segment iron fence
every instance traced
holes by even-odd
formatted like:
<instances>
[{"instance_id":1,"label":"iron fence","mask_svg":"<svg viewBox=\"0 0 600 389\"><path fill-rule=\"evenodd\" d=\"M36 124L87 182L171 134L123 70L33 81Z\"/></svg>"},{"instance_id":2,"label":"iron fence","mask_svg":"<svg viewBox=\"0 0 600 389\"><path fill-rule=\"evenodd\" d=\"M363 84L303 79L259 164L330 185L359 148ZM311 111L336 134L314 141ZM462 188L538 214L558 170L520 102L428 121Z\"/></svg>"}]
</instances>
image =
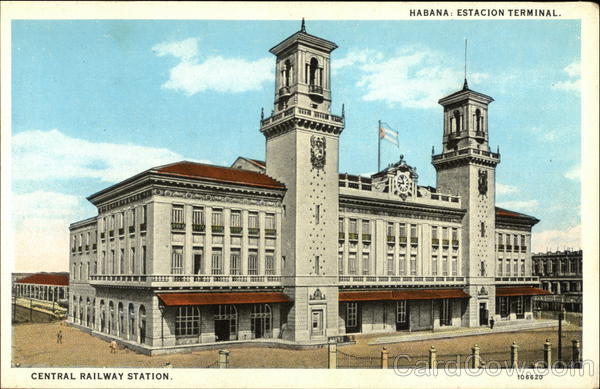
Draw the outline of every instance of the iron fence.
<instances>
[{"instance_id":1,"label":"iron fence","mask_svg":"<svg viewBox=\"0 0 600 389\"><path fill-rule=\"evenodd\" d=\"M337 352L337 368L354 368L381 369L381 357L359 356L343 352L338 347Z\"/></svg>"}]
</instances>

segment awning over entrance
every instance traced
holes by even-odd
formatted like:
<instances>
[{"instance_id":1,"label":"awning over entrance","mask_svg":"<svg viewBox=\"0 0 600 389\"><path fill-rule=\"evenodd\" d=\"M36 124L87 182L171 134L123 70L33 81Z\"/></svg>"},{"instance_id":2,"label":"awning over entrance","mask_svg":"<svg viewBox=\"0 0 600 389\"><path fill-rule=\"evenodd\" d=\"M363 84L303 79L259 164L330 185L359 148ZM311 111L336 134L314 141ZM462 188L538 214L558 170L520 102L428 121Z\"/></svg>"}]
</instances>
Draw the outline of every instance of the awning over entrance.
<instances>
[{"instance_id":1,"label":"awning over entrance","mask_svg":"<svg viewBox=\"0 0 600 389\"><path fill-rule=\"evenodd\" d=\"M160 300L167 306L200 305L237 304L273 303L282 303L291 301L282 293L280 292L240 292L236 293L161 293L157 294Z\"/></svg>"},{"instance_id":2,"label":"awning over entrance","mask_svg":"<svg viewBox=\"0 0 600 389\"><path fill-rule=\"evenodd\" d=\"M528 287L496 287L496 296L515 296L526 295L530 296L535 295L548 295L552 292L542 289L533 287Z\"/></svg>"},{"instance_id":3,"label":"awning over entrance","mask_svg":"<svg viewBox=\"0 0 600 389\"><path fill-rule=\"evenodd\" d=\"M370 301L393 300L423 300L434 299L457 298L468 298L470 296L460 289L419 289L415 290L399 290L377 291L348 291L339 293L339 301Z\"/></svg>"}]
</instances>

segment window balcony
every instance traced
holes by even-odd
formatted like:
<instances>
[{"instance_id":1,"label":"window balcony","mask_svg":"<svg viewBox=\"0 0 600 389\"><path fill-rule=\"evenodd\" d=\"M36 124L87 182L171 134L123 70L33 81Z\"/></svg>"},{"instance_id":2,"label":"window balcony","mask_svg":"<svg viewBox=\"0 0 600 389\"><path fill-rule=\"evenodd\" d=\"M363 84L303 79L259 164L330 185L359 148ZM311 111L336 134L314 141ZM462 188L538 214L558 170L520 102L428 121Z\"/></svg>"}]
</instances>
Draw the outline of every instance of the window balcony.
<instances>
[{"instance_id":1,"label":"window balcony","mask_svg":"<svg viewBox=\"0 0 600 389\"><path fill-rule=\"evenodd\" d=\"M357 241L358 239L358 233L354 233L352 232L348 234L349 238L349 240Z\"/></svg>"},{"instance_id":2,"label":"window balcony","mask_svg":"<svg viewBox=\"0 0 600 389\"><path fill-rule=\"evenodd\" d=\"M95 250L97 249L97 245L95 242L92 246L92 249Z\"/></svg>"},{"instance_id":3,"label":"window balcony","mask_svg":"<svg viewBox=\"0 0 600 389\"><path fill-rule=\"evenodd\" d=\"M185 223L176 223L172 222L171 224L171 228L172 230L176 230L180 231L185 230Z\"/></svg>"},{"instance_id":4,"label":"window balcony","mask_svg":"<svg viewBox=\"0 0 600 389\"><path fill-rule=\"evenodd\" d=\"M110 238L114 238L114 230L110 230L112 231L109 231L109 236Z\"/></svg>"},{"instance_id":5,"label":"window balcony","mask_svg":"<svg viewBox=\"0 0 600 389\"><path fill-rule=\"evenodd\" d=\"M192 231L194 232L198 232L202 233L205 232L205 225L203 224L192 224Z\"/></svg>"},{"instance_id":6,"label":"window balcony","mask_svg":"<svg viewBox=\"0 0 600 389\"><path fill-rule=\"evenodd\" d=\"M525 246L521 246L521 253L526 253L527 251L527 247Z\"/></svg>"},{"instance_id":7,"label":"window balcony","mask_svg":"<svg viewBox=\"0 0 600 389\"><path fill-rule=\"evenodd\" d=\"M395 243L395 236L391 235L387 235L387 242L390 243Z\"/></svg>"},{"instance_id":8,"label":"window balcony","mask_svg":"<svg viewBox=\"0 0 600 389\"><path fill-rule=\"evenodd\" d=\"M443 247L448 247L449 245L449 240L445 239L442 242Z\"/></svg>"},{"instance_id":9,"label":"window balcony","mask_svg":"<svg viewBox=\"0 0 600 389\"><path fill-rule=\"evenodd\" d=\"M105 239L105 232L101 232L100 234L100 238L103 239Z\"/></svg>"},{"instance_id":10,"label":"window balcony","mask_svg":"<svg viewBox=\"0 0 600 389\"><path fill-rule=\"evenodd\" d=\"M343 232L339 232L339 240L345 240L345 233Z\"/></svg>"},{"instance_id":11,"label":"window balcony","mask_svg":"<svg viewBox=\"0 0 600 389\"><path fill-rule=\"evenodd\" d=\"M265 229L265 235L268 236L276 236L276 229Z\"/></svg>"},{"instance_id":12,"label":"window balcony","mask_svg":"<svg viewBox=\"0 0 600 389\"><path fill-rule=\"evenodd\" d=\"M89 247L91 247L89 245L85 245L85 251L89 251Z\"/></svg>"},{"instance_id":13,"label":"window balcony","mask_svg":"<svg viewBox=\"0 0 600 389\"><path fill-rule=\"evenodd\" d=\"M418 238L416 237L411 237L411 244L418 244Z\"/></svg>"},{"instance_id":14,"label":"window balcony","mask_svg":"<svg viewBox=\"0 0 600 389\"><path fill-rule=\"evenodd\" d=\"M432 239L432 245L434 246L438 246L439 244L439 239Z\"/></svg>"},{"instance_id":15,"label":"window balcony","mask_svg":"<svg viewBox=\"0 0 600 389\"><path fill-rule=\"evenodd\" d=\"M500 251L504 251L505 246L503 244L499 244L498 246L498 250Z\"/></svg>"},{"instance_id":16,"label":"window balcony","mask_svg":"<svg viewBox=\"0 0 600 389\"><path fill-rule=\"evenodd\" d=\"M495 283L498 285L523 284L532 284L539 285L539 277L535 276L506 276L504 277L495 277Z\"/></svg>"},{"instance_id":17,"label":"window balcony","mask_svg":"<svg viewBox=\"0 0 600 389\"><path fill-rule=\"evenodd\" d=\"M212 225L211 227L211 231L212 233L221 234L224 232L224 226L220 225Z\"/></svg>"},{"instance_id":18,"label":"window balcony","mask_svg":"<svg viewBox=\"0 0 600 389\"><path fill-rule=\"evenodd\" d=\"M465 284L465 277L449 276L397 276L393 275L383 276L373 276L365 275L361 276L353 275L338 275L338 281L340 286L376 286L421 285L444 286L461 286Z\"/></svg>"},{"instance_id":19,"label":"window balcony","mask_svg":"<svg viewBox=\"0 0 600 389\"><path fill-rule=\"evenodd\" d=\"M320 86L311 84L308 86L309 94L313 95L322 96L323 94L323 88Z\"/></svg>"},{"instance_id":20,"label":"window balcony","mask_svg":"<svg viewBox=\"0 0 600 389\"><path fill-rule=\"evenodd\" d=\"M133 226L129 226L129 233L131 234L135 233L135 226L131 225Z\"/></svg>"},{"instance_id":21,"label":"window balcony","mask_svg":"<svg viewBox=\"0 0 600 389\"><path fill-rule=\"evenodd\" d=\"M242 227L238 226L234 226L230 227L230 233L233 234L238 235L242 233Z\"/></svg>"},{"instance_id":22,"label":"window balcony","mask_svg":"<svg viewBox=\"0 0 600 389\"><path fill-rule=\"evenodd\" d=\"M457 240L452 240L452 245L454 249L455 247L455 249L459 247L459 241Z\"/></svg>"},{"instance_id":23,"label":"window balcony","mask_svg":"<svg viewBox=\"0 0 600 389\"><path fill-rule=\"evenodd\" d=\"M118 232L119 236L123 236L124 234L124 228L119 228Z\"/></svg>"},{"instance_id":24,"label":"window balcony","mask_svg":"<svg viewBox=\"0 0 600 389\"><path fill-rule=\"evenodd\" d=\"M83 246L78 246L78 251L81 252L83 251Z\"/></svg>"},{"instance_id":25,"label":"window balcony","mask_svg":"<svg viewBox=\"0 0 600 389\"><path fill-rule=\"evenodd\" d=\"M145 232L147 228L147 226L145 222L143 223L141 223L140 226L140 232Z\"/></svg>"},{"instance_id":26,"label":"window balcony","mask_svg":"<svg viewBox=\"0 0 600 389\"><path fill-rule=\"evenodd\" d=\"M258 236L259 234L259 228L248 228L248 235L253 236Z\"/></svg>"},{"instance_id":27,"label":"window balcony","mask_svg":"<svg viewBox=\"0 0 600 389\"><path fill-rule=\"evenodd\" d=\"M406 244L407 242L407 237L405 236L400 236L399 239L399 243L402 244Z\"/></svg>"},{"instance_id":28,"label":"window balcony","mask_svg":"<svg viewBox=\"0 0 600 389\"><path fill-rule=\"evenodd\" d=\"M367 234L366 233L362 234L362 240L368 242L372 241L371 240L371 234Z\"/></svg>"},{"instance_id":29,"label":"window balcony","mask_svg":"<svg viewBox=\"0 0 600 389\"><path fill-rule=\"evenodd\" d=\"M506 245L506 250L507 252L511 252L512 250L512 245Z\"/></svg>"}]
</instances>

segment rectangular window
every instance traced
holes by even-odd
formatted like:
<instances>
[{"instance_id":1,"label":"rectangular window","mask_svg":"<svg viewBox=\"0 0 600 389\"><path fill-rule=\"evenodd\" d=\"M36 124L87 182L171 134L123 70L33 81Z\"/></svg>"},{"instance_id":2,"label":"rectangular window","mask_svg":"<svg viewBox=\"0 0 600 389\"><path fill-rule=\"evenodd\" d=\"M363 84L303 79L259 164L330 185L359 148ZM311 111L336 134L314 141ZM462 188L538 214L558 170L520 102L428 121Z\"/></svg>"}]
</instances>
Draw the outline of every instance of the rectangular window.
<instances>
[{"instance_id":1,"label":"rectangular window","mask_svg":"<svg viewBox=\"0 0 600 389\"><path fill-rule=\"evenodd\" d=\"M130 258L129 273L131 274L135 274L137 269L136 270L135 255L135 249L133 246L130 250Z\"/></svg>"},{"instance_id":2,"label":"rectangular window","mask_svg":"<svg viewBox=\"0 0 600 389\"><path fill-rule=\"evenodd\" d=\"M172 223L184 223L184 209L183 205L173 205L172 207L171 220Z\"/></svg>"},{"instance_id":3,"label":"rectangular window","mask_svg":"<svg viewBox=\"0 0 600 389\"><path fill-rule=\"evenodd\" d=\"M135 226L136 222L136 210L135 208L131 210L130 215L130 226Z\"/></svg>"},{"instance_id":4,"label":"rectangular window","mask_svg":"<svg viewBox=\"0 0 600 389\"><path fill-rule=\"evenodd\" d=\"M265 255L265 275L275 275L275 258L274 253L268 251Z\"/></svg>"},{"instance_id":5,"label":"rectangular window","mask_svg":"<svg viewBox=\"0 0 600 389\"><path fill-rule=\"evenodd\" d=\"M417 264L416 255L412 254L410 258L410 271L411 275L416 275L417 273Z\"/></svg>"},{"instance_id":6,"label":"rectangular window","mask_svg":"<svg viewBox=\"0 0 600 389\"><path fill-rule=\"evenodd\" d=\"M503 274L503 262L501 258L499 259L498 260L498 271L497 269L498 276L502 276Z\"/></svg>"},{"instance_id":7,"label":"rectangular window","mask_svg":"<svg viewBox=\"0 0 600 389\"><path fill-rule=\"evenodd\" d=\"M394 229L394 223L388 223L387 226L387 235L388 237L392 237L395 236Z\"/></svg>"},{"instance_id":8,"label":"rectangular window","mask_svg":"<svg viewBox=\"0 0 600 389\"><path fill-rule=\"evenodd\" d=\"M521 269L521 276L525 276L525 260L521 260L520 262L522 263L520 265Z\"/></svg>"},{"instance_id":9,"label":"rectangular window","mask_svg":"<svg viewBox=\"0 0 600 389\"><path fill-rule=\"evenodd\" d=\"M400 223L399 226L399 236L402 237L406 238L407 236L406 224L404 223Z\"/></svg>"},{"instance_id":10,"label":"rectangular window","mask_svg":"<svg viewBox=\"0 0 600 389\"><path fill-rule=\"evenodd\" d=\"M505 274L506 276L510 276L511 271L510 266L510 259L506 259L505 261L506 265L505 263L505 270L506 268Z\"/></svg>"},{"instance_id":11,"label":"rectangular window","mask_svg":"<svg viewBox=\"0 0 600 389\"><path fill-rule=\"evenodd\" d=\"M173 247L172 250L171 274L183 274L183 247Z\"/></svg>"},{"instance_id":12,"label":"rectangular window","mask_svg":"<svg viewBox=\"0 0 600 389\"><path fill-rule=\"evenodd\" d=\"M411 238L416 238L417 236L417 225L411 224L410 229Z\"/></svg>"},{"instance_id":13,"label":"rectangular window","mask_svg":"<svg viewBox=\"0 0 600 389\"><path fill-rule=\"evenodd\" d=\"M248 217L248 220L249 228L256 229L260 228L259 227L259 223L258 214L256 213L250 213Z\"/></svg>"},{"instance_id":14,"label":"rectangular window","mask_svg":"<svg viewBox=\"0 0 600 389\"><path fill-rule=\"evenodd\" d=\"M452 240L458 242L458 232L457 228L452 228Z\"/></svg>"},{"instance_id":15,"label":"rectangular window","mask_svg":"<svg viewBox=\"0 0 600 389\"><path fill-rule=\"evenodd\" d=\"M147 205L143 205L143 206L141 210L142 211L141 220L142 223L146 223L147 221Z\"/></svg>"},{"instance_id":16,"label":"rectangular window","mask_svg":"<svg viewBox=\"0 0 600 389\"><path fill-rule=\"evenodd\" d=\"M175 337L198 336L200 333L200 311L199 307L195 306L179 306L175 320Z\"/></svg>"},{"instance_id":17,"label":"rectangular window","mask_svg":"<svg viewBox=\"0 0 600 389\"><path fill-rule=\"evenodd\" d=\"M387 275L392 276L390 275L395 275L394 268L394 255L390 253L388 254L387 255Z\"/></svg>"},{"instance_id":18,"label":"rectangular window","mask_svg":"<svg viewBox=\"0 0 600 389\"><path fill-rule=\"evenodd\" d=\"M141 267L141 274L146 274L147 272L147 263L146 246L142 246L142 250Z\"/></svg>"},{"instance_id":19,"label":"rectangular window","mask_svg":"<svg viewBox=\"0 0 600 389\"><path fill-rule=\"evenodd\" d=\"M192 213L192 224L196 226L203 226L205 225L204 216L204 209L200 207L194 207Z\"/></svg>"},{"instance_id":20,"label":"rectangular window","mask_svg":"<svg viewBox=\"0 0 600 389\"><path fill-rule=\"evenodd\" d=\"M223 273L222 253L221 248L213 248L211 262L211 271L213 275L222 275Z\"/></svg>"},{"instance_id":21,"label":"rectangular window","mask_svg":"<svg viewBox=\"0 0 600 389\"><path fill-rule=\"evenodd\" d=\"M274 230L276 229L275 222L275 215L273 214L266 214L265 219L265 229L270 230Z\"/></svg>"},{"instance_id":22,"label":"rectangular window","mask_svg":"<svg viewBox=\"0 0 600 389\"><path fill-rule=\"evenodd\" d=\"M366 234L371 235L371 225L370 220L362 220L362 234Z\"/></svg>"},{"instance_id":23,"label":"rectangular window","mask_svg":"<svg viewBox=\"0 0 600 389\"><path fill-rule=\"evenodd\" d=\"M193 270L193 274L204 274L204 268L203 253L201 249L195 248L197 249L194 249L193 257L194 261Z\"/></svg>"},{"instance_id":24,"label":"rectangular window","mask_svg":"<svg viewBox=\"0 0 600 389\"><path fill-rule=\"evenodd\" d=\"M221 209L213 209L212 216L212 226L223 226L223 214Z\"/></svg>"},{"instance_id":25,"label":"rectangular window","mask_svg":"<svg viewBox=\"0 0 600 389\"><path fill-rule=\"evenodd\" d=\"M406 269L406 259L405 254L402 254L402 252L399 256L399 274L401 275L405 275Z\"/></svg>"},{"instance_id":26,"label":"rectangular window","mask_svg":"<svg viewBox=\"0 0 600 389\"><path fill-rule=\"evenodd\" d=\"M501 297L497 297L497 304L499 305L499 309L500 315L503 318L508 317L509 315L509 306L508 301L509 297L507 296L499 296Z\"/></svg>"},{"instance_id":27,"label":"rectangular window","mask_svg":"<svg viewBox=\"0 0 600 389\"><path fill-rule=\"evenodd\" d=\"M233 275L240 275L241 273L241 258L240 251L238 250L232 250L230 256L230 274Z\"/></svg>"},{"instance_id":28,"label":"rectangular window","mask_svg":"<svg viewBox=\"0 0 600 389\"><path fill-rule=\"evenodd\" d=\"M344 273L343 252L339 252L338 255L338 273L339 275L343 275Z\"/></svg>"},{"instance_id":29,"label":"rectangular window","mask_svg":"<svg viewBox=\"0 0 600 389\"><path fill-rule=\"evenodd\" d=\"M515 259L513 262L513 274L514 276L518 276L519 275L518 272L518 260Z\"/></svg>"},{"instance_id":30,"label":"rectangular window","mask_svg":"<svg viewBox=\"0 0 600 389\"><path fill-rule=\"evenodd\" d=\"M255 251L250 251L248 254L248 274L251 275L258 275L259 273L258 253Z\"/></svg>"},{"instance_id":31,"label":"rectangular window","mask_svg":"<svg viewBox=\"0 0 600 389\"><path fill-rule=\"evenodd\" d=\"M344 220L343 218L339 218L338 223L339 233L342 234L344 233Z\"/></svg>"},{"instance_id":32,"label":"rectangular window","mask_svg":"<svg viewBox=\"0 0 600 389\"><path fill-rule=\"evenodd\" d=\"M119 215L119 228L122 229L124 228L125 220L125 212L121 212Z\"/></svg>"},{"instance_id":33,"label":"rectangular window","mask_svg":"<svg viewBox=\"0 0 600 389\"><path fill-rule=\"evenodd\" d=\"M433 226L431 227L432 231L432 239L434 244L436 243L435 241L439 239L438 232L438 228L437 226Z\"/></svg>"},{"instance_id":34,"label":"rectangular window","mask_svg":"<svg viewBox=\"0 0 600 389\"><path fill-rule=\"evenodd\" d=\"M362 271L363 275L368 275L369 273L370 266L369 261L369 253L363 253L362 257L363 259L362 267Z\"/></svg>"},{"instance_id":35,"label":"rectangular window","mask_svg":"<svg viewBox=\"0 0 600 389\"><path fill-rule=\"evenodd\" d=\"M241 227L241 212L239 211L231 211L231 227Z\"/></svg>"},{"instance_id":36,"label":"rectangular window","mask_svg":"<svg viewBox=\"0 0 600 389\"><path fill-rule=\"evenodd\" d=\"M348 274L352 275L356 275L357 273L357 271L356 266L357 268L356 259L356 255L355 253L351 253L349 254L348 263Z\"/></svg>"},{"instance_id":37,"label":"rectangular window","mask_svg":"<svg viewBox=\"0 0 600 389\"><path fill-rule=\"evenodd\" d=\"M357 234L357 220L355 219L350 219L349 222L349 233L353 234Z\"/></svg>"},{"instance_id":38,"label":"rectangular window","mask_svg":"<svg viewBox=\"0 0 600 389\"><path fill-rule=\"evenodd\" d=\"M357 327L358 323L358 303L356 302L348 302L346 305L346 326L349 327Z\"/></svg>"},{"instance_id":39,"label":"rectangular window","mask_svg":"<svg viewBox=\"0 0 600 389\"><path fill-rule=\"evenodd\" d=\"M315 258L315 274L318 275L320 274L320 258L321 257L317 256Z\"/></svg>"},{"instance_id":40,"label":"rectangular window","mask_svg":"<svg viewBox=\"0 0 600 389\"><path fill-rule=\"evenodd\" d=\"M444 276L448 276L448 258L447 256L443 256L442 259L442 275Z\"/></svg>"},{"instance_id":41,"label":"rectangular window","mask_svg":"<svg viewBox=\"0 0 600 389\"><path fill-rule=\"evenodd\" d=\"M521 318L523 316L524 312L523 296L516 296L516 310L517 318Z\"/></svg>"},{"instance_id":42,"label":"rectangular window","mask_svg":"<svg viewBox=\"0 0 600 389\"><path fill-rule=\"evenodd\" d=\"M111 250L111 273L113 274L117 274L117 268L116 259L115 250Z\"/></svg>"},{"instance_id":43,"label":"rectangular window","mask_svg":"<svg viewBox=\"0 0 600 389\"><path fill-rule=\"evenodd\" d=\"M452 276L457 276L458 274L457 262L457 258L458 257L454 256L452 258L451 268Z\"/></svg>"},{"instance_id":44,"label":"rectangular window","mask_svg":"<svg viewBox=\"0 0 600 389\"><path fill-rule=\"evenodd\" d=\"M447 227L442 227L442 237L444 245L448 245L449 241L449 231Z\"/></svg>"},{"instance_id":45,"label":"rectangular window","mask_svg":"<svg viewBox=\"0 0 600 389\"><path fill-rule=\"evenodd\" d=\"M433 276L437 276L438 274L438 259L437 255L433 255L435 256L432 256L431 273Z\"/></svg>"}]
</instances>

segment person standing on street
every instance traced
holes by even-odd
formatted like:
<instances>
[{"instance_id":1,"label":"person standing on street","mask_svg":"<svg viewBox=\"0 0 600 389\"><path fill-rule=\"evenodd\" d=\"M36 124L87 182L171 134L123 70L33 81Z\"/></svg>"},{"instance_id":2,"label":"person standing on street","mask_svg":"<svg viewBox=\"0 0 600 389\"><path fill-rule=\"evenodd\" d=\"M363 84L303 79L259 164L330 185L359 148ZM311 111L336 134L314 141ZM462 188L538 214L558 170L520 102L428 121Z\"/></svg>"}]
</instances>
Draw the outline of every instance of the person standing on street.
<instances>
[{"instance_id":1,"label":"person standing on street","mask_svg":"<svg viewBox=\"0 0 600 389\"><path fill-rule=\"evenodd\" d=\"M62 330L59 330L57 334L57 344L62 344L62 339L63 335L62 334Z\"/></svg>"}]
</instances>

